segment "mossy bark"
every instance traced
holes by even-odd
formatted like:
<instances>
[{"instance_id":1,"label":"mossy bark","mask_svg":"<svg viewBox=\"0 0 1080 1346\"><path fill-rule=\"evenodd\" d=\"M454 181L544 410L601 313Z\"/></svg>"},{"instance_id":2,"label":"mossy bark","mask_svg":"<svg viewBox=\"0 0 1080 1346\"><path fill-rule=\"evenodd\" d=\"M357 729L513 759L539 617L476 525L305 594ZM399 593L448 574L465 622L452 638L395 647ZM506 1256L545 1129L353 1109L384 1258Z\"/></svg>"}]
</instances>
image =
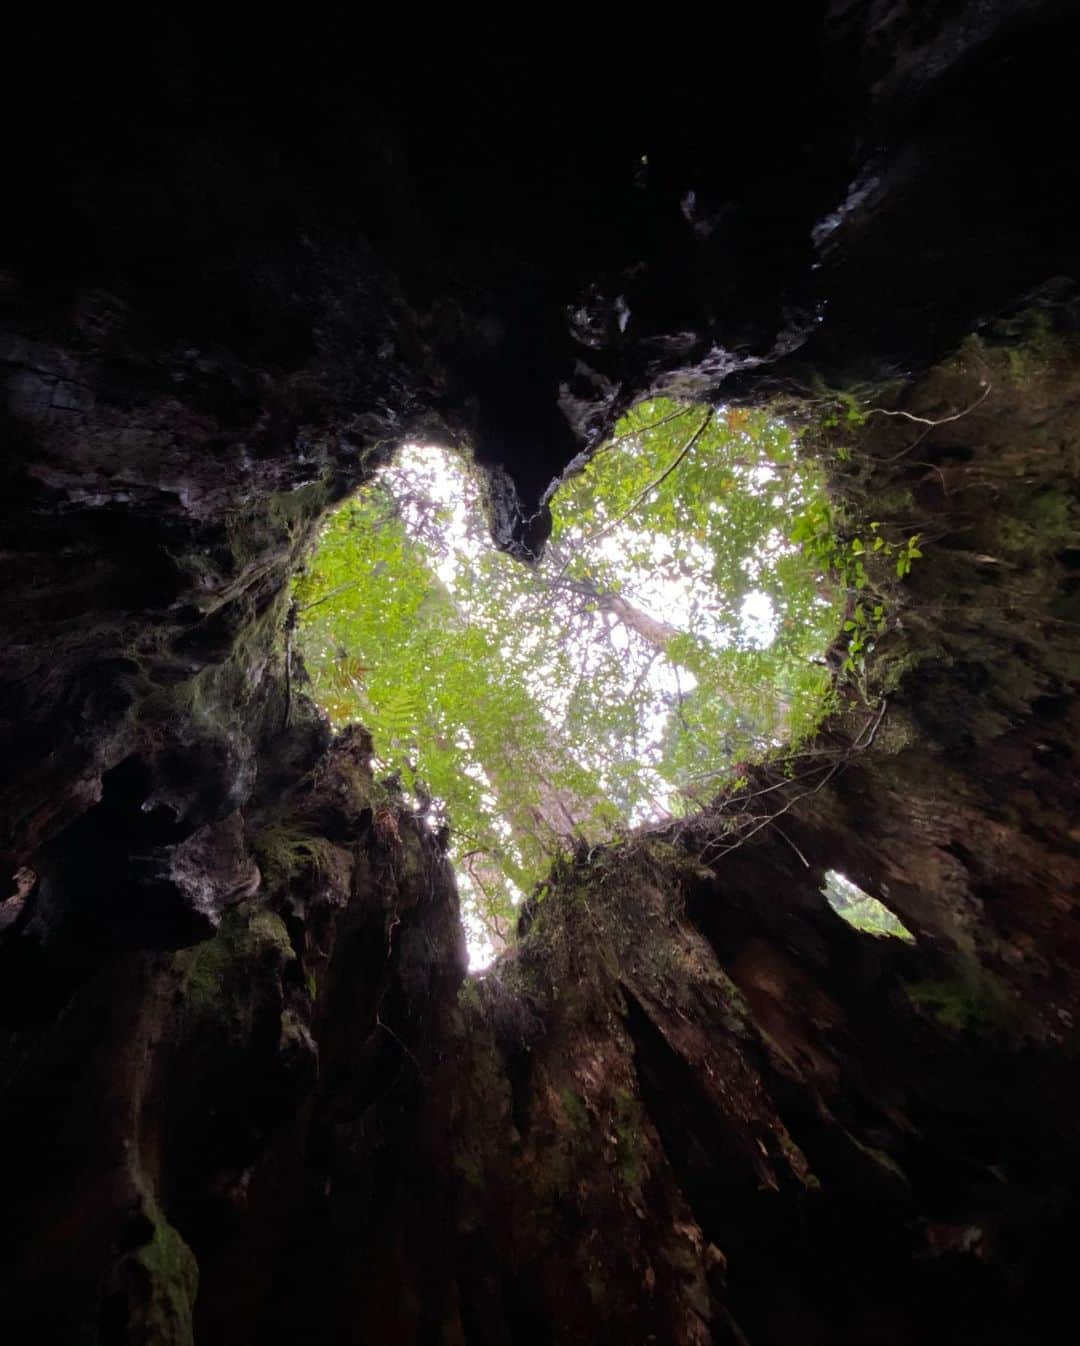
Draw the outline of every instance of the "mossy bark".
<instances>
[{"instance_id":1,"label":"mossy bark","mask_svg":"<svg viewBox=\"0 0 1080 1346\"><path fill-rule=\"evenodd\" d=\"M1079 1136L1063 1101L1076 1092L1078 561L1075 514L1080 373L1066 294L914 378L981 316L1076 262L1075 228L1047 188L1063 171L1050 127L1070 123L1075 32L1060 5L880 5L755 11L742 50L770 52L772 125L762 122L761 63L725 60L755 115L717 152L714 43L691 74L637 35L626 89L666 89L680 125L652 162L617 97L618 136L582 134L581 94L539 158L512 114L513 154L492 139L491 64L481 72L475 121L433 143L427 102L402 99L399 60L385 101L356 86L354 46L298 62L290 18L284 61L229 57L228 98L205 100L206 54L170 40L145 67L109 42L54 63L84 96L51 153L33 154L9 222L40 232L2 273L4 378L0 846L14 878L0 936L5 1222L0 1237L0 1321L13 1342L447 1346L597 1342L768 1343L1065 1342L1076 1336L1072 1289ZM788 389L807 415L807 374L877 392L841 396L846 456L830 464L849 523L924 541L870 668L793 771L767 767L693 823L559 867L517 946L491 974L468 983L452 878L429 821L374 788L362 733L331 741L289 659L287 586L322 512L408 437L467 430L492 471L492 527L506 545L540 544L546 516L530 507L584 439L594 445L628 401L653 389L723 399ZM896 911L918 938L911 949L849 930L819 891L824 869L837 867ZM419 160L357 119L380 107L420 107ZM258 140L261 102L244 96L268 72L278 121ZM129 66L159 83L166 111L121 87ZM551 67L541 60L527 113L549 119ZM303 63L318 87L281 102ZM41 107L41 64L31 61L27 106ZM440 49L429 87L457 69ZM439 116L469 102L461 79Z\"/></svg>"}]
</instances>

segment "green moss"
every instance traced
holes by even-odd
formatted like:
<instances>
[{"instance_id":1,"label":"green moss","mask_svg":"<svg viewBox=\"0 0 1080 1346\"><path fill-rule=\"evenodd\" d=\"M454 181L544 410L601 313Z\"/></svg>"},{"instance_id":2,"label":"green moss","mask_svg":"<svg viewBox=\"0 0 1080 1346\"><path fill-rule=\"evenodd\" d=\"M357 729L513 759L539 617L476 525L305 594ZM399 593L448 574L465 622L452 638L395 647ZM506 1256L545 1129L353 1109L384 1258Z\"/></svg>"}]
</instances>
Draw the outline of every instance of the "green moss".
<instances>
[{"instance_id":1,"label":"green moss","mask_svg":"<svg viewBox=\"0 0 1080 1346\"><path fill-rule=\"evenodd\" d=\"M483 1007L475 977L466 976L458 990L458 1004L462 1009L470 1011L475 1014L481 1014Z\"/></svg>"},{"instance_id":2,"label":"green moss","mask_svg":"<svg viewBox=\"0 0 1080 1346\"><path fill-rule=\"evenodd\" d=\"M713 879L712 871L703 865L686 849L656 836L629 837L622 845L610 847L599 853L587 870L576 875L577 886L584 898L596 899L607 887L618 896L629 879L639 884L650 875L659 888L678 888L680 883Z\"/></svg>"},{"instance_id":3,"label":"green moss","mask_svg":"<svg viewBox=\"0 0 1080 1346\"><path fill-rule=\"evenodd\" d=\"M227 1012L222 998L227 995L234 970L248 977L268 951L273 951L278 966L296 957L288 933L281 918L258 904L253 899L230 908L226 913L215 936L194 948L177 954L177 967L181 974L181 990L190 1013L198 1017L225 1019Z\"/></svg>"},{"instance_id":4,"label":"green moss","mask_svg":"<svg viewBox=\"0 0 1080 1346\"><path fill-rule=\"evenodd\" d=\"M421 839L411 829L400 831L400 847L396 853L395 867L401 887L423 886L427 870L427 861Z\"/></svg>"},{"instance_id":5,"label":"green moss","mask_svg":"<svg viewBox=\"0 0 1080 1346\"><path fill-rule=\"evenodd\" d=\"M261 713L280 727L285 718L284 661L285 644L284 631L288 600L285 589L257 616L249 593L217 595L206 611L207 616L223 620L224 609L230 608L235 631L231 645L221 657L181 684L149 694L139 713L154 724L170 723L178 737L233 737L244 732L242 712L257 696L264 702ZM268 681L270 670L278 676Z\"/></svg>"},{"instance_id":6,"label":"green moss","mask_svg":"<svg viewBox=\"0 0 1080 1346\"><path fill-rule=\"evenodd\" d=\"M265 886L272 891L288 884L291 879L310 870L318 874L332 867L336 848L327 839L314 835L296 824L272 823L260 829L252 838L252 846L261 870Z\"/></svg>"},{"instance_id":7,"label":"green moss","mask_svg":"<svg viewBox=\"0 0 1080 1346\"><path fill-rule=\"evenodd\" d=\"M483 1165L479 1157L471 1152L455 1156L455 1167L466 1183L476 1189L483 1189L484 1185Z\"/></svg>"},{"instance_id":8,"label":"green moss","mask_svg":"<svg viewBox=\"0 0 1080 1346\"><path fill-rule=\"evenodd\" d=\"M229 521L229 547L238 570L273 550L292 549L307 542L317 521L330 502L330 490L327 482L317 481L290 491L277 492L262 498L248 509L235 513Z\"/></svg>"},{"instance_id":9,"label":"green moss","mask_svg":"<svg viewBox=\"0 0 1080 1346\"><path fill-rule=\"evenodd\" d=\"M1001 515L997 526L998 546L1006 558L1031 562L1050 556L1069 546L1075 546L1080 535L1080 522L1077 518L1074 498L1058 488L1049 486L1036 492L1021 493Z\"/></svg>"},{"instance_id":10,"label":"green moss","mask_svg":"<svg viewBox=\"0 0 1080 1346\"><path fill-rule=\"evenodd\" d=\"M1055 328L1050 313L1044 308L1033 307L1010 318L1001 320L994 325L993 335L1007 343L1004 348L1004 355L1010 377L1022 388L1046 373L1048 366L1069 354L1069 342L1067 337Z\"/></svg>"},{"instance_id":11,"label":"green moss","mask_svg":"<svg viewBox=\"0 0 1080 1346\"><path fill-rule=\"evenodd\" d=\"M1018 1032L1020 1008L1014 995L1001 979L974 963L958 969L953 975L939 979L905 983L904 990L909 1000L920 1012L948 1030L959 1033L969 1032L981 1036L1013 1036Z\"/></svg>"},{"instance_id":12,"label":"green moss","mask_svg":"<svg viewBox=\"0 0 1080 1346\"><path fill-rule=\"evenodd\" d=\"M260 951L272 945L281 956L282 961L291 961L295 955L287 929L282 919L273 912L263 907L252 910L248 924L249 935L253 944Z\"/></svg>"},{"instance_id":13,"label":"green moss","mask_svg":"<svg viewBox=\"0 0 1080 1346\"><path fill-rule=\"evenodd\" d=\"M898 1189L902 1193L910 1190L910 1182L906 1174L894 1158L882 1149L864 1144L848 1132L848 1137L859 1152L874 1165L889 1185Z\"/></svg>"},{"instance_id":14,"label":"green moss","mask_svg":"<svg viewBox=\"0 0 1080 1346\"><path fill-rule=\"evenodd\" d=\"M910 748L919 746L920 740L920 732L912 716L901 705L890 706L888 712L879 725L875 740L875 745L879 753L886 755L896 755ZM897 668L896 673L898 682L905 671ZM907 665L908 669L914 666L915 661ZM894 690L895 684L887 690Z\"/></svg>"},{"instance_id":15,"label":"green moss","mask_svg":"<svg viewBox=\"0 0 1080 1346\"><path fill-rule=\"evenodd\" d=\"M133 1260L147 1272L149 1284L146 1298L142 1306L146 1340L156 1346L193 1346L193 1311L198 1285L198 1266L194 1255L179 1234L165 1219L156 1205L151 1204L146 1212L153 1226L152 1239L133 1254Z\"/></svg>"},{"instance_id":16,"label":"green moss","mask_svg":"<svg viewBox=\"0 0 1080 1346\"><path fill-rule=\"evenodd\" d=\"M639 1191L644 1175L644 1163L640 1147L641 1120L637 1103L627 1091L618 1090L615 1099L616 1106L614 1128L617 1144L617 1166L624 1183L635 1191Z\"/></svg>"},{"instance_id":17,"label":"green moss","mask_svg":"<svg viewBox=\"0 0 1080 1346\"><path fill-rule=\"evenodd\" d=\"M180 953L176 958L183 972L182 989L190 1012L199 1017L212 1017L219 1000L228 970L237 959L237 952L227 928L231 913L227 913L217 934L210 940L192 950Z\"/></svg>"},{"instance_id":18,"label":"green moss","mask_svg":"<svg viewBox=\"0 0 1080 1346\"><path fill-rule=\"evenodd\" d=\"M586 1130L588 1126L588 1115L583 1100L573 1090L563 1089L560 1093L560 1099L564 1113L571 1126L578 1130Z\"/></svg>"}]
</instances>

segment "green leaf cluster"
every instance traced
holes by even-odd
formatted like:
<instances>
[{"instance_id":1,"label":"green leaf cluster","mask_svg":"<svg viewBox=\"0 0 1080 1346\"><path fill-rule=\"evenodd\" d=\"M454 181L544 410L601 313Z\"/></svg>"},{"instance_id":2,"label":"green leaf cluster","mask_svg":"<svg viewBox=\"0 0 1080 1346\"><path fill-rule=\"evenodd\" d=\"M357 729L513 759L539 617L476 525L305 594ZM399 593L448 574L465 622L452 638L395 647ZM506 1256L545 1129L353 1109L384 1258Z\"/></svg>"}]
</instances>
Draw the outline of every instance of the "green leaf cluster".
<instances>
[{"instance_id":1,"label":"green leaf cluster","mask_svg":"<svg viewBox=\"0 0 1080 1346\"><path fill-rule=\"evenodd\" d=\"M827 544L831 520L820 474L800 458L792 431L762 412L651 400L635 407L591 459L573 464L550 501L554 525L543 558L528 566L490 546L482 480L467 458L414 445L327 520L317 550L295 587L300 640L315 694L336 725L359 719L372 733L377 757L429 811L434 826L447 819L452 827L451 852L474 918L495 944L506 936L517 900L543 877L560 846L603 840L617 828L686 812L742 771L745 761L806 737L818 724L830 688L822 653L840 624L843 598L830 572L841 568Z\"/></svg>"},{"instance_id":2,"label":"green leaf cluster","mask_svg":"<svg viewBox=\"0 0 1080 1346\"><path fill-rule=\"evenodd\" d=\"M803 553L824 571L836 577L847 600L847 614L841 629L849 636L840 672L851 677L857 685L865 680L866 658L888 626L888 582L894 570L896 579L903 579L910 573L913 562L924 555L919 546L922 535L917 533L895 542L882 535L880 520L867 524L868 536L846 536L826 497L822 494L810 502L794 522L790 534L791 540L800 544ZM871 557L874 562L886 561L890 569L871 575L866 569Z\"/></svg>"}]
</instances>

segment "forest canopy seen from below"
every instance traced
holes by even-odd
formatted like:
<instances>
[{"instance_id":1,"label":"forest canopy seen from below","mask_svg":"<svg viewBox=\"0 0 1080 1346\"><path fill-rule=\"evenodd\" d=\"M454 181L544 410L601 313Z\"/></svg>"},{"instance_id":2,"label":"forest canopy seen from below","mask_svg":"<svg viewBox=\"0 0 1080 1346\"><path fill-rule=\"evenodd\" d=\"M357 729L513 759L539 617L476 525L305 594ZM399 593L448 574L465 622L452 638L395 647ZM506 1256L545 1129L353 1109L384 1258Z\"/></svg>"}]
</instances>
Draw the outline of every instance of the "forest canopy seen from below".
<instances>
[{"instance_id":1,"label":"forest canopy seen from below","mask_svg":"<svg viewBox=\"0 0 1080 1346\"><path fill-rule=\"evenodd\" d=\"M493 547L485 507L486 479L463 453L409 444L358 493L330 516L295 591L299 640L315 697L336 727L359 721L373 734L376 774L391 775L428 810L433 826L447 825L473 963L484 962L510 938L517 905L544 877L554 857L570 844L596 845L622 830L686 815L739 778L750 762L812 733L825 710L832 682L823 654L843 618L841 591L799 540L820 529L829 516L820 470L799 456L792 429L762 412L653 399L635 406L595 455L572 463L551 499L553 530L540 560L528 565Z\"/></svg>"}]
</instances>

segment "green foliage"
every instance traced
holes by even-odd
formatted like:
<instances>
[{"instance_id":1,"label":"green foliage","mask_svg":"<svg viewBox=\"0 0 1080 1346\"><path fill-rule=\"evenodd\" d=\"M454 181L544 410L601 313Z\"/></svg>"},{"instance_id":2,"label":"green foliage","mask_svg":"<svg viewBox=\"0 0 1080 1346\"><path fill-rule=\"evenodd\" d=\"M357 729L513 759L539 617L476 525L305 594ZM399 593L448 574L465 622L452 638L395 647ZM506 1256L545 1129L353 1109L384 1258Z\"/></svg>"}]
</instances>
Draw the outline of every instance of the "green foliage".
<instances>
[{"instance_id":1,"label":"green foliage","mask_svg":"<svg viewBox=\"0 0 1080 1346\"><path fill-rule=\"evenodd\" d=\"M914 937L894 914L879 901L866 893L843 875L835 871L828 871L825 877L824 891L831 907L850 924L857 929L872 934L899 938L907 942L913 942Z\"/></svg>"},{"instance_id":2,"label":"green foliage","mask_svg":"<svg viewBox=\"0 0 1080 1346\"><path fill-rule=\"evenodd\" d=\"M828 430L840 427L857 428L865 424L868 417L868 413L854 394L845 390L833 389L830 395L834 404L821 418L821 425Z\"/></svg>"},{"instance_id":3,"label":"green foliage","mask_svg":"<svg viewBox=\"0 0 1080 1346\"><path fill-rule=\"evenodd\" d=\"M489 545L483 482L463 457L412 446L326 522L317 551L296 586L300 641L317 698L337 725L359 719L372 733L378 762L453 830L451 852L473 914L496 944L507 936L519 895L537 885L564 844L595 844L622 826L684 813L741 772L743 762L805 737L817 726L830 685L822 654L840 622L842 600L830 572L844 570L827 543L831 521L820 476L798 456L790 429L760 412L712 409L657 399L634 407L590 461L573 464L551 501L554 528L542 559L525 565Z\"/></svg>"},{"instance_id":4,"label":"green foliage","mask_svg":"<svg viewBox=\"0 0 1080 1346\"><path fill-rule=\"evenodd\" d=\"M836 577L847 598L847 615L841 627L848 637L841 671L860 685L865 675L866 659L887 627L891 579L904 579L910 572L913 561L922 557L918 532L895 542L882 534L881 521L872 521L865 525L865 535L849 534L824 495L811 502L796 520L789 535L791 540L800 544L806 556L824 571Z\"/></svg>"}]
</instances>

